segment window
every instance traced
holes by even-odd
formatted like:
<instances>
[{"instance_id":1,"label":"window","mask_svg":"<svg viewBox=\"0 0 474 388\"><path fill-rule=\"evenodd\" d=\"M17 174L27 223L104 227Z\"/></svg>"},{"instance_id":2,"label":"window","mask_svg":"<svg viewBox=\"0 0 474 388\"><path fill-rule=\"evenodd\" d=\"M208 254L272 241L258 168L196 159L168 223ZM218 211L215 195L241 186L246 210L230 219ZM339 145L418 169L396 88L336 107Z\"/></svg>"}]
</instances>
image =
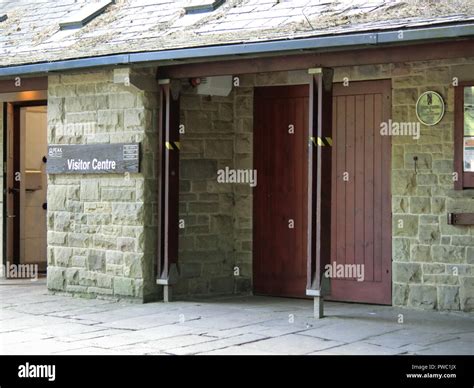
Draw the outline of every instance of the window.
<instances>
[{"instance_id":1,"label":"window","mask_svg":"<svg viewBox=\"0 0 474 388\"><path fill-rule=\"evenodd\" d=\"M188 0L188 1L184 8L186 14L193 14L200 13L211 12L215 10L222 5L226 1L222 0Z\"/></svg>"},{"instance_id":2,"label":"window","mask_svg":"<svg viewBox=\"0 0 474 388\"><path fill-rule=\"evenodd\" d=\"M469 82L462 82L455 88L455 171L457 174L455 181L455 189L459 189L474 188L474 81Z\"/></svg>"},{"instance_id":3,"label":"window","mask_svg":"<svg viewBox=\"0 0 474 388\"><path fill-rule=\"evenodd\" d=\"M61 30L74 29L80 28L82 27L99 15L111 4L113 3L113 0L102 0L100 1L87 4L77 11L67 15L66 19L60 21L59 25Z\"/></svg>"}]
</instances>

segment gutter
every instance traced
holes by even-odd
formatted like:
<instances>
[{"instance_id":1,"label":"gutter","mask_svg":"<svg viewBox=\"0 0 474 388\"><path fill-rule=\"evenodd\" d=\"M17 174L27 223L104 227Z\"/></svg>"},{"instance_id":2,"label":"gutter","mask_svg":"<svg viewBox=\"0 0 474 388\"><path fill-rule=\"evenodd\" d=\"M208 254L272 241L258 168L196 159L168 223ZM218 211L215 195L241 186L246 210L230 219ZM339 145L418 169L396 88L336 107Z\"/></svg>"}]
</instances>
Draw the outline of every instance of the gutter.
<instances>
[{"instance_id":1,"label":"gutter","mask_svg":"<svg viewBox=\"0 0 474 388\"><path fill-rule=\"evenodd\" d=\"M434 27L428 27L369 33L354 33L350 34L259 42L200 47L125 54L118 54L87 58L2 67L0 69L0 77L14 76L39 73L90 68L115 65L145 64L149 62L213 58L213 57L238 56L256 54L264 54L308 50L357 46L376 46L394 43L410 43L440 39L466 38L474 36L474 23Z\"/></svg>"}]
</instances>

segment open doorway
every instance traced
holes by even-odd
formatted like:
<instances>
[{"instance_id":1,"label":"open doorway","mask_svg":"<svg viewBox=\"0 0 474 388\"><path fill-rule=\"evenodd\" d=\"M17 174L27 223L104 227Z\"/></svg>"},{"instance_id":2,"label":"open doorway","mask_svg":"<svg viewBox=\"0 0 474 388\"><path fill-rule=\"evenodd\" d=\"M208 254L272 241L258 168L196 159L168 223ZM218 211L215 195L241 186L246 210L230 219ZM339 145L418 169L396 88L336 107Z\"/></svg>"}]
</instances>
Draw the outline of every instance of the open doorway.
<instances>
[{"instance_id":1,"label":"open doorway","mask_svg":"<svg viewBox=\"0 0 474 388\"><path fill-rule=\"evenodd\" d=\"M30 273L45 274L47 265L47 210L47 177L46 173L47 137L47 108L45 100L18 104L7 104L6 121L5 151L6 171L4 193L5 197L6 261L11 264L35 266L36 270Z\"/></svg>"}]
</instances>

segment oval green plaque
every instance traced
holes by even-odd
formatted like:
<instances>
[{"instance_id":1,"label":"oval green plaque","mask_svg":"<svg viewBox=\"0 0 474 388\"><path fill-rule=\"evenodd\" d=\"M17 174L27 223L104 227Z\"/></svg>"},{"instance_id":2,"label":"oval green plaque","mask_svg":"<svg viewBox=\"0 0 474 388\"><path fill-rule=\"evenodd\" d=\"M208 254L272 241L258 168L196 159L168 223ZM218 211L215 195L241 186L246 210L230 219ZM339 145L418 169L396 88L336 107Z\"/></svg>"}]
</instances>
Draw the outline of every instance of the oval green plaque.
<instances>
[{"instance_id":1,"label":"oval green plaque","mask_svg":"<svg viewBox=\"0 0 474 388\"><path fill-rule=\"evenodd\" d=\"M440 122L444 115L445 111L445 106L444 101L442 97L439 93L432 91L426 91L420 95L417 101L416 106L416 114L419 121L423 124L428 126L432 126Z\"/></svg>"}]
</instances>

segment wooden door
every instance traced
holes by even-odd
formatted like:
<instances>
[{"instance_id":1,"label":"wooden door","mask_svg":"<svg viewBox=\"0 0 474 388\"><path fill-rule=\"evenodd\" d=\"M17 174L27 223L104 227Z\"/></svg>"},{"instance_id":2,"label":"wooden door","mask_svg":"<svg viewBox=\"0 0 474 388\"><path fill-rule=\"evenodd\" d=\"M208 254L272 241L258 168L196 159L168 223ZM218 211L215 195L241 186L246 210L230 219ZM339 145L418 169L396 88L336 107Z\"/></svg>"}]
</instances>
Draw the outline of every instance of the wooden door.
<instances>
[{"instance_id":1,"label":"wooden door","mask_svg":"<svg viewBox=\"0 0 474 388\"><path fill-rule=\"evenodd\" d=\"M391 192L390 188L391 146L390 136L381 136L380 131L380 123L389 121L391 109L391 85L389 80L377 81L351 82L349 86L335 85L333 92L333 147L332 161L333 165L332 194L332 238L331 259L333 274L331 281L331 300L386 304L391 304ZM345 271L359 269L359 282L355 277L349 278L333 277L341 263Z\"/></svg>"},{"instance_id":2,"label":"wooden door","mask_svg":"<svg viewBox=\"0 0 474 388\"><path fill-rule=\"evenodd\" d=\"M308 85L254 88L254 168L257 172L257 185L254 189L253 208L253 286L255 294L281 296L304 297L306 288L307 204L307 155L308 141L305 136L308 125Z\"/></svg>"}]
</instances>

